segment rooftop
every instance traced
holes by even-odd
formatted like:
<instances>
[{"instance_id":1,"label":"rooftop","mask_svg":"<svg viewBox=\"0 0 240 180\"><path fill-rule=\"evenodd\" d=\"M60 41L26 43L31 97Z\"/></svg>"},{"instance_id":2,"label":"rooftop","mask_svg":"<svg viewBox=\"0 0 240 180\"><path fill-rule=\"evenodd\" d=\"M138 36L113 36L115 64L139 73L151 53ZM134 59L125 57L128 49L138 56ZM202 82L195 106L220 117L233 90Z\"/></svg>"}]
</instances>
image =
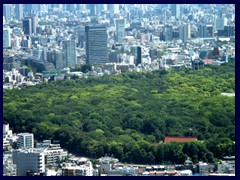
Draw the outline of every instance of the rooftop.
<instances>
[{"instance_id":1,"label":"rooftop","mask_svg":"<svg viewBox=\"0 0 240 180\"><path fill-rule=\"evenodd\" d=\"M174 141L179 142L186 142L195 141L198 139L195 137L165 137L165 138L164 142L167 143Z\"/></svg>"}]
</instances>

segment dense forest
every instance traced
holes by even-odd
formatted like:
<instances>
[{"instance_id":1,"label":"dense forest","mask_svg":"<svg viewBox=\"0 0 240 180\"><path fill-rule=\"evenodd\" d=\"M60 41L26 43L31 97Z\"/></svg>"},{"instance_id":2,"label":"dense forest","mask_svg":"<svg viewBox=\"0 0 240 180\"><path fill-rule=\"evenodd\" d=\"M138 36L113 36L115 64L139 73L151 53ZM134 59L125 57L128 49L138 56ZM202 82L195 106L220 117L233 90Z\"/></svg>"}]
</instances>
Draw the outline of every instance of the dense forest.
<instances>
[{"instance_id":1,"label":"dense forest","mask_svg":"<svg viewBox=\"0 0 240 180\"><path fill-rule=\"evenodd\" d=\"M159 163L183 163L188 156L195 162L200 160L209 162L213 162L227 155L235 155L235 98L221 95L222 92L235 93L235 63L218 66L209 66L198 70L186 69L177 71L171 70L163 70L147 72L128 72L117 75L98 77L90 77L86 79L69 79L41 84L21 89L4 89L3 98L3 117L4 123L9 123L14 132L32 132L37 141L46 139L59 140L62 147L75 154L95 158L108 154L112 154L122 162L154 164ZM198 137L198 141L185 143L172 142L164 145L164 136Z\"/></svg>"}]
</instances>

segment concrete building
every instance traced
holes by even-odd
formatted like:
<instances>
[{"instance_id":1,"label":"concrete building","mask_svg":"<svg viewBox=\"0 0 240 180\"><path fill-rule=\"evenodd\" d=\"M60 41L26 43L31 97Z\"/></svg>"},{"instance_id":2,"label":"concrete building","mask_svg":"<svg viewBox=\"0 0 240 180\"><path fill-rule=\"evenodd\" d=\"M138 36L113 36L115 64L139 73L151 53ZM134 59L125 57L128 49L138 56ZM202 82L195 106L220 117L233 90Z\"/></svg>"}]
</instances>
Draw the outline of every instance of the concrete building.
<instances>
[{"instance_id":1,"label":"concrete building","mask_svg":"<svg viewBox=\"0 0 240 180\"><path fill-rule=\"evenodd\" d=\"M29 171L32 173L38 173L45 172L44 154L43 153L41 150L31 149L18 149L13 152L13 163L16 164L17 168L17 176L26 176Z\"/></svg>"},{"instance_id":2,"label":"concrete building","mask_svg":"<svg viewBox=\"0 0 240 180\"><path fill-rule=\"evenodd\" d=\"M7 28L3 28L3 48L10 48L11 46L11 31L10 27L5 27Z\"/></svg>"},{"instance_id":3,"label":"concrete building","mask_svg":"<svg viewBox=\"0 0 240 180\"><path fill-rule=\"evenodd\" d=\"M36 149L43 150L44 157L45 161L45 165L54 165L59 163L59 162L67 157L67 152L63 150L60 146L60 144L53 144L52 145L51 140L44 140L43 142L39 143L36 144Z\"/></svg>"},{"instance_id":4,"label":"concrete building","mask_svg":"<svg viewBox=\"0 0 240 180\"><path fill-rule=\"evenodd\" d=\"M235 156L226 156L228 157L224 157L223 159L224 160L219 163L218 164L217 171L218 173L222 173L235 174Z\"/></svg>"},{"instance_id":5,"label":"concrete building","mask_svg":"<svg viewBox=\"0 0 240 180\"><path fill-rule=\"evenodd\" d=\"M116 22L116 30L117 42L122 43L125 36L125 19L117 19Z\"/></svg>"},{"instance_id":6,"label":"concrete building","mask_svg":"<svg viewBox=\"0 0 240 180\"><path fill-rule=\"evenodd\" d=\"M23 4L15 4L15 19L18 19L16 20L21 21L23 18Z\"/></svg>"},{"instance_id":7,"label":"concrete building","mask_svg":"<svg viewBox=\"0 0 240 180\"><path fill-rule=\"evenodd\" d=\"M171 11L171 15L178 19L180 18L180 4L172 4L170 5Z\"/></svg>"},{"instance_id":8,"label":"concrete building","mask_svg":"<svg viewBox=\"0 0 240 180\"><path fill-rule=\"evenodd\" d=\"M199 162L197 166L198 170L198 174L199 173L203 175L205 175L209 173L210 167L208 164L203 162Z\"/></svg>"},{"instance_id":9,"label":"concrete building","mask_svg":"<svg viewBox=\"0 0 240 180\"><path fill-rule=\"evenodd\" d=\"M191 38L191 28L189 23L185 24L184 24L180 26L179 31L179 38L183 41L181 42L186 43L187 40Z\"/></svg>"},{"instance_id":10,"label":"concrete building","mask_svg":"<svg viewBox=\"0 0 240 180\"><path fill-rule=\"evenodd\" d=\"M26 18L22 20L22 24L24 35L28 35L28 36L32 35L32 20L30 18Z\"/></svg>"},{"instance_id":11,"label":"concrete building","mask_svg":"<svg viewBox=\"0 0 240 180\"><path fill-rule=\"evenodd\" d=\"M64 67L75 67L76 65L76 42L73 40L64 40L63 42L62 40L63 55L64 63Z\"/></svg>"},{"instance_id":12,"label":"concrete building","mask_svg":"<svg viewBox=\"0 0 240 180\"><path fill-rule=\"evenodd\" d=\"M17 146L19 149L22 148L34 148L34 135L31 133L21 133L17 135L18 137L17 142Z\"/></svg>"},{"instance_id":13,"label":"concrete building","mask_svg":"<svg viewBox=\"0 0 240 180\"><path fill-rule=\"evenodd\" d=\"M104 26L87 26L85 27L86 37L86 64L93 64L91 65L100 64L104 64L109 62L107 44L107 36L106 27Z\"/></svg>"},{"instance_id":14,"label":"concrete building","mask_svg":"<svg viewBox=\"0 0 240 180\"><path fill-rule=\"evenodd\" d=\"M31 17L31 21L32 33L35 34L36 34L36 32L38 24L38 17L37 16L33 16Z\"/></svg>"},{"instance_id":15,"label":"concrete building","mask_svg":"<svg viewBox=\"0 0 240 180\"><path fill-rule=\"evenodd\" d=\"M84 164L78 165L70 163L64 164L63 163L62 174L64 176L93 176L93 169L92 162L90 161L88 161Z\"/></svg>"},{"instance_id":16,"label":"concrete building","mask_svg":"<svg viewBox=\"0 0 240 180\"><path fill-rule=\"evenodd\" d=\"M12 4L3 4L3 16L4 16L6 21L7 21L11 20L12 16L13 7Z\"/></svg>"}]
</instances>

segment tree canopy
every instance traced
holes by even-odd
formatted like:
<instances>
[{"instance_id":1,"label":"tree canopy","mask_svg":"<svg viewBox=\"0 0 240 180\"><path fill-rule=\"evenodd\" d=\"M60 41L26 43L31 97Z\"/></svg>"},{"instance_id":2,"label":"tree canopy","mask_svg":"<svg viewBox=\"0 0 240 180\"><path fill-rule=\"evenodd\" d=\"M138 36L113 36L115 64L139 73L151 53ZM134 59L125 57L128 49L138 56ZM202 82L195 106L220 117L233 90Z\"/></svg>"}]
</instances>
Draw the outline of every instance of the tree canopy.
<instances>
[{"instance_id":1,"label":"tree canopy","mask_svg":"<svg viewBox=\"0 0 240 180\"><path fill-rule=\"evenodd\" d=\"M160 163L165 162L182 163L187 157L191 157L195 163L199 160L212 162L214 158L221 158L226 155L235 155L234 145L235 137L235 97L221 96L221 92L235 92L235 82L234 63L220 66L210 66L199 70L187 69L176 71L167 71L163 70L146 72L128 72L118 75L98 77L91 77L87 79L69 79L39 84L35 86L12 90L4 89L3 98L3 117L4 123L9 123L15 133L26 132L33 132L37 141L47 139L60 140L61 146L73 153L94 158L108 154L112 154L123 162L142 163ZM185 143L174 142L167 144L162 143L165 136L188 136L196 137L201 141Z\"/></svg>"}]
</instances>

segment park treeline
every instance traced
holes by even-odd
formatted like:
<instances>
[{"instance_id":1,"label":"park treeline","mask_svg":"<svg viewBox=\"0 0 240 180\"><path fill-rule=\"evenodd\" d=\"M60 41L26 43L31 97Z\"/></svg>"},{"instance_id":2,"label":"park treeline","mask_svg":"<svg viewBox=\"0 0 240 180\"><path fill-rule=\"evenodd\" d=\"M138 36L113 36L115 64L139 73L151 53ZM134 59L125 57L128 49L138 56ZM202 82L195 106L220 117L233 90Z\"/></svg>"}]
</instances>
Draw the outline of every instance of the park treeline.
<instances>
[{"instance_id":1,"label":"park treeline","mask_svg":"<svg viewBox=\"0 0 240 180\"><path fill-rule=\"evenodd\" d=\"M218 66L209 66L196 70L186 68L182 70L163 70L143 72L128 72L116 75L98 77L76 78L56 81L18 89L3 89L3 117L4 123L9 123L15 133L32 132L37 142L46 139L59 140L62 147L77 155L97 158L106 154L112 155L123 162L152 164L161 163L183 163L188 156L195 162L200 161L213 162L227 155L235 155L235 98L221 95L221 93L235 93L235 64L231 63ZM165 145L164 140L165 136L186 137L197 137L198 141L184 143L172 142Z\"/></svg>"}]
</instances>

